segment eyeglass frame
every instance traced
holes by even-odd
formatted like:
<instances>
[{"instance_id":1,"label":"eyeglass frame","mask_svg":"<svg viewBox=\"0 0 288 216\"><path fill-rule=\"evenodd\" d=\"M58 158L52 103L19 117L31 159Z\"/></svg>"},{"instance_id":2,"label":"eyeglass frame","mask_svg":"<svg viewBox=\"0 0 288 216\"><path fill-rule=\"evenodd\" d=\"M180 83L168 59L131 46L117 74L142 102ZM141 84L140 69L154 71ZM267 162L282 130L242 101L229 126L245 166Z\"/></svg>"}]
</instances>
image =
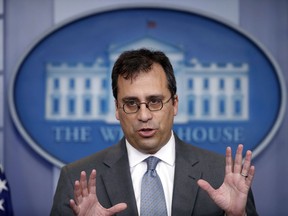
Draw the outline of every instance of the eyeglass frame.
<instances>
[{"instance_id":1,"label":"eyeglass frame","mask_svg":"<svg viewBox=\"0 0 288 216\"><path fill-rule=\"evenodd\" d=\"M160 100L162 105L160 109L154 110L150 110L149 105L149 104L151 101L151 100L147 102L136 102L137 108L138 109L134 112L128 112L128 113L126 112L124 106L125 108L125 104L126 106L128 102L122 104L124 105L121 106L117 108L119 109L123 109L124 113L125 113L129 115L129 114L133 114L137 113L140 109L141 108L141 104L145 104L145 106L150 112L154 112L162 110L165 104L166 104L173 98L174 100L175 96L176 95L172 95L166 102L163 102L163 100Z\"/></svg>"}]
</instances>

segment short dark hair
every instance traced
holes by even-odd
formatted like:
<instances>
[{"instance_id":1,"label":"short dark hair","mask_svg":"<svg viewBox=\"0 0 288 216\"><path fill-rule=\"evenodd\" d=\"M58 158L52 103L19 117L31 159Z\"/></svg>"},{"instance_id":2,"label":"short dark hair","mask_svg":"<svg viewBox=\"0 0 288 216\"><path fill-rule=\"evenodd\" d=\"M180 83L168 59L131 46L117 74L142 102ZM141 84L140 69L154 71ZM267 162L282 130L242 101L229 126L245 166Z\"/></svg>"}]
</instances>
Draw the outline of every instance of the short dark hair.
<instances>
[{"instance_id":1,"label":"short dark hair","mask_svg":"<svg viewBox=\"0 0 288 216\"><path fill-rule=\"evenodd\" d=\"M153 63L157 63L161 65L166 75L168 86L167 86L171 94L171 97L175 95L177 90L176 81L173 68L169 59L162 51L154 51L144 48L140 49L126 51L121 54L116 61L113 67L111 76L112 82L112 89L114 98L117 100L118 86L118 77L121 76L125 79L131 79L136 78L139 73L144 72L148 72L151 70Z\"/></svg>"}]
</instances>

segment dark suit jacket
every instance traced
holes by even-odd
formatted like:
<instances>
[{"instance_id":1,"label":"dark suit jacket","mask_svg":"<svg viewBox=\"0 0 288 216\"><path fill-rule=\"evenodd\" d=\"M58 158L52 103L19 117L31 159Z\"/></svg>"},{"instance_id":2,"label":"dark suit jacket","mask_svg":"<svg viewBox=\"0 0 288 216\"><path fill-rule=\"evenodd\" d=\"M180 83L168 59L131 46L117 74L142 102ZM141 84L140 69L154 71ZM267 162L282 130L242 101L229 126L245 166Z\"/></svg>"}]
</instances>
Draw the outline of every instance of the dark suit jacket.
<instances>
[{"instance_id":1,"label":"dark suit jacket","mask_svg":"<svg viewBox=\"0 0 288 216\"><path fill-rule=\"evenodd\" d=\"M96 186L97 196L101 204L107 208L118 203L123 202L127 203L128 207L126 210L118 214L120 216L137 216L138 214L131 178L126 147L124 137L118 144L102 151L73 163L67 165L62 168L58 184L54 198L53 206L51 212L51 216L62 215L64 216L73 215L72 211L69 206L69 201L73 196L73 189L75 180L79 179L81 171L85 170L89 177L92 169L97 169ZM201 178L207 180L214 188L218 188L223 183L225 172L225 158L217 154L183 143L175 134L176 144L176 157L173 198L172 203L172 216L186 216L190 215L197 216L207 215L211 216L224 215L224 212L213 202L205 191L198 187L197 180ZM246 209L248 216L253 215L257 215L255 208L252 192L250 191L248 198Z\"/></svg>"}]
</instances>

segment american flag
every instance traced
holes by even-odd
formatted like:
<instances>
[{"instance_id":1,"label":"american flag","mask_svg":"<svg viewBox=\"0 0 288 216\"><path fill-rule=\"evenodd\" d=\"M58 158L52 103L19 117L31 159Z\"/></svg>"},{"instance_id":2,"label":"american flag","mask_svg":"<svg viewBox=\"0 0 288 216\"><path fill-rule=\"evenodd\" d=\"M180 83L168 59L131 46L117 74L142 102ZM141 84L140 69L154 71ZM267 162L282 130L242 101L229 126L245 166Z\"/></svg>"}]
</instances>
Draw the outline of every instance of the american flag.
<instances>
[{"instance_id":1,"label":"american flag","mask_svg":"<svg viewBox=\"0 0 288 216\"><path fill-rule=\"evenodd\" d=\"M13 216L13 211L11 199L10 193L10 189L4 172L2 167L0 164L0 216Z\"/></svg>"}]
</instances>

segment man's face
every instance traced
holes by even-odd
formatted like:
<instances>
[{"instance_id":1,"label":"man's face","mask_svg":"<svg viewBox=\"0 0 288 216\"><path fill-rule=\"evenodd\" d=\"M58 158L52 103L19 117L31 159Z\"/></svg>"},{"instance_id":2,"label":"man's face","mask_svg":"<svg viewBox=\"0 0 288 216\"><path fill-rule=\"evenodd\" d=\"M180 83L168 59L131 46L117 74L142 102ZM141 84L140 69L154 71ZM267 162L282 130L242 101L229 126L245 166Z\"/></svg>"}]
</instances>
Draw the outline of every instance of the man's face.
<instances>
[{"instance_id":1,"label":"man's face","mask_svg":"<svg viewBox=\"0 0 288 216\"><path fill-rule=\"evenodd\" d=\"M131 79L125 80L121 75L118 79L118 108L116 102L116 118L119 120L126 138L133 147L144 153L148 153L152 154L157 152L161 147L167 143L170 138L174 117L177 113L178 109L178 98L176 96L170 100L171 94L167 87L167 81L165 73L162 67L158 64L153 64L152 68L148 73L144 72L139 74L136 78L131 81ZM126 114L122 108L124 103L124 102L132 100L138 102L148 102L152 99L159 98L163 101L163 108L158 111L150 111L145 104L141 104L138 112L131 114ZM169 100L166 104L165 102Z\"/></svg>"}]
</instances>

